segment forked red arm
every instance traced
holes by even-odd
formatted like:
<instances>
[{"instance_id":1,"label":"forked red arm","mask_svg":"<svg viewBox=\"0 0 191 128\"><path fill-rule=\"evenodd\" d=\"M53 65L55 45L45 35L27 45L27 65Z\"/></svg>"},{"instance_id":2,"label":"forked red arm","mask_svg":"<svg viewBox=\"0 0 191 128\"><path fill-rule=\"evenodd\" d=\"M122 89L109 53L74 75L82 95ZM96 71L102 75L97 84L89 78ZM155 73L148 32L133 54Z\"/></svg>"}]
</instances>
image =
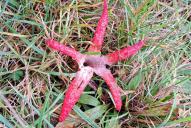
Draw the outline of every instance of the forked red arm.
<instances>
[{"instance_id":1,"label":"forked red arm","mask_svg":"<svg viewBox=\"0 0 191 128\"><path fill-rule=\"evenodd\" d=\"M103 78L104 82L105 81L109 88L111 92L112 96L114 100L116 110L120 111L122 104L122 102L120 94L120 90L117 84L115 79L110 71L111 70L109 70L105 68L99 68L101 69L97 69L97 71L95 71L96 74L102 78Z\"/></svg>"},{"instance_id":2,"label":"forked red arm","mask_svg":"<svg viewBox=\"0 0 191 128\"><path fill-rule=\"evenodd\" d=\"M67 55L71 57L72 57L72 59L79 61L83 55L75 50L76 49L70 48L52 39L48 39L47 41L46 39L46 43L48 46L49 47L55 50L60 52L65 55Z\"/></svg>"},{"instance_id":3,"label":"forked red arm","mask_svg":"<svg viewBox=\"0 0 191 128\"><path fill-rule=\"evenodd\" d=\"M107 55L106 54L106 58L107 58L109 63L112 64L117 63L119 61L124 60L135 54L143 47L144 43L144 41L142 40L132 46L129 46L124 48L120 50L114 51L114 52Z\"/></svg>"},{"instance_id":4,"label":"forked red arm","mask_svg":"<svg viewBox=\"0 0 191 128\"><path fill-rule=\"evenodd\" d=\"M74 78L69 86L68 90L66 92L63 103L60 116L59 115L59 120L60 122L64 121L71 111L76 102L79 100L80 96L82 93L84 89L89 82L93 75L93 69L90 67L85 67L83 68L79 71L77 73L75 78Z\"/></svg>"},{"instance_id":5,"label":"forked red arm","mask_svg":"<svg viewBox=\"0 0 191 128\"><path fill-rule=\"evenodd\" d=\"M107 0L104 0L103 11L101 16L98 22L98 24L96 30L94 34L94 36L92 40L92 43L89 48L88 51L95 52L100 52L103 42L104 36L106 29L106 28L108 24L108 11Z\"/></svg>"}]
</instances>

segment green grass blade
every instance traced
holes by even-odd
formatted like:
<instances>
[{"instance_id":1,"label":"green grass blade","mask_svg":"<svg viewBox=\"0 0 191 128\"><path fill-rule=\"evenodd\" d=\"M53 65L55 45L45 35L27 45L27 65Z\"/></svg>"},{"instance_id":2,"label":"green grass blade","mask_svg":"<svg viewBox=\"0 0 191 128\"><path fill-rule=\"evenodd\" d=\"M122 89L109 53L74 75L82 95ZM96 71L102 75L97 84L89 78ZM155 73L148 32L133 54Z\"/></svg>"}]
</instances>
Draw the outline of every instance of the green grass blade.
<instances>
[{"instance_id":1,"label":"green grass blade","mask_svg":"<svg viewBox=\"0 0 191 128\"><path fill-rule=\"evenodd\" d=\"M168 122L165 126L167 126L177 124L189 122L191 122L191 116L190 116L176 120Z\"/></svg>"},{"instance_id":2,"label":"green grass blade","mask_svg":"<svg viewBox=\"0 0 191 128\"><path fill-rule=\"evenodd\" d=\"M0 122L2 122L5 126L9 128L13 128L13 125L5 118L0 114Z\"/></svg>"},{"instance_id":3,"label":"green grass blade","mask_svg":"<svg viewBox=\"0 0 191 128\"><path fill-rule=\"evenodd\" d=\"M99 126L92 120L82 111L81 110L78 106L75 105L73 109L77 114L91 126L94 128L99 128Z\"/></svg>"}]
</instances>

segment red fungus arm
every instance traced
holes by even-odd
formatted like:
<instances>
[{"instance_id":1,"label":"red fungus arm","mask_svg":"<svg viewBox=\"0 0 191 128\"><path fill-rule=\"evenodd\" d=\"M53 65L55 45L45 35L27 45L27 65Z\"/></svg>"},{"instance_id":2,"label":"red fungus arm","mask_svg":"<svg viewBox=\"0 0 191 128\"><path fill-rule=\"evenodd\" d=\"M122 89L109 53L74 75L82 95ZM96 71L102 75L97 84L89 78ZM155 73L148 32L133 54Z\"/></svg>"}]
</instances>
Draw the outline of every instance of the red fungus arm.
<instances>
[{"instance_id":1,"label":"red fungus arm","mask_svg":"<svg viewBox=\"0 0 191 128\"><path fill-rule=\"evenodd\" d=\"M55 50L60 52L65 55L67 55L71 57L75 60L79 61L80 59L83 55L75 50L76 49L70 48L68 47L62 44L61 44L58 42L52 39L48 39L47 41L46 39L46 43L48 46L49 47Z\"/></svg>"},{"instance_id":2,"label":"red fungus arm","mask_svg":"<svg viewBox=\"0 0 191 128\"><path fill-rule=\"evenodd\" d=\"M120 111L122 104L120 93L120 91L119 87L118 87L116 82L115 79L112 74L109 70L104 68L100 68L99 70L98 68L95 72L97 75L104 79L104 80L107 84L111 92L112 96L114 100L116 110Z\"/></svg>"},{"instance_id":3,"label":"red fungus arm","mask_svg":"<svg viewBox=\"0 0 191 128\"><path fill-rule=\"evenodd\" d=\"M108 13L107 0L104 0L103 11L101 16L98 22L98 24L95 32L94 35L93 40L92 38L92 43L89 48L88 51L93 52L100 52L102 45L103 41L106 28L108 24Z\"/></svg>"},{"instance_id":4,"label":"red fungus arm","mask_svg":"<svg viewBox=\"0 0 191 128\"><path fill-rule=\"evenodd\" d=\"M132 46L129 46L120 50L114 52L107 55L106 54L106 58L107 58L109 63L112 64L117 63L119 61L124 60L133 55L137 53L138 51L139 50L143 47L144 43L144 41L142 40Z\"/></svg>"},{"instance_id":5,"label":"red fungus arm","mask_svg":"<svg viewBox=\"0 0 191 128\"><path fill-rule=\"evenodd\" d=\"M84 89L89 82L91 78L93 75L93 69L89 67L85 67L83 68L79 71L77 73L75 78L74 78L69 86L69 87L66 92L63 103L60 116L59 115L59 120L60 122L65 120L67 116L68 116L76 102L79 100L80 96L82 93Z\"/></svg>"}]
</instances>

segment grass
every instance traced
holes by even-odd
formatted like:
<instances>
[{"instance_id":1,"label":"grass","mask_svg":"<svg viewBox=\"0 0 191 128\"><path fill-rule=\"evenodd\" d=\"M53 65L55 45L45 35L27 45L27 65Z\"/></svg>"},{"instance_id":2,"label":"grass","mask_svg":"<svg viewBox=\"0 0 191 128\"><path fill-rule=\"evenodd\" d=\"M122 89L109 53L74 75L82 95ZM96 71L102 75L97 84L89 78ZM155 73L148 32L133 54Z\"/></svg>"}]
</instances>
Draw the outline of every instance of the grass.
<instances>
[{"instance_id":1,"label":"grass","mask_svg":"<svg viewBox=\"0 0 191 128\"><path fill-rule=\"evenodd\" d=\"M109 0L109 23L102 52L105 54L129 45L133 44L140 39L146 38L146 45L138 54L124 62L123 61L110 68L117 79L118 85L125 91L122 93L123 105L121 112L117 112L114 108L109 92L103 80L96 76L92 80L98 87L96 91L89 86L85 90L80 100L76 105L70 115L64 123L58 123L58 117L64 95L70 81L74 76L77 69L76 64L69 58L52 51L45 45L44 41L47 37L51 37L73 47L79 51L84 52L89 45L98 20L102 10L102 0L63 0L63 2L51 0L17 0L2 0L0 3L0 126L9 128L18 127L35 127L39 128L46 127L88 127L101 128L138 127L142 128L149 127L190 127L191 118L190 114L191 64L191 0L185 0L180 1L174 0Z\"/></svg>"}]
</instances>

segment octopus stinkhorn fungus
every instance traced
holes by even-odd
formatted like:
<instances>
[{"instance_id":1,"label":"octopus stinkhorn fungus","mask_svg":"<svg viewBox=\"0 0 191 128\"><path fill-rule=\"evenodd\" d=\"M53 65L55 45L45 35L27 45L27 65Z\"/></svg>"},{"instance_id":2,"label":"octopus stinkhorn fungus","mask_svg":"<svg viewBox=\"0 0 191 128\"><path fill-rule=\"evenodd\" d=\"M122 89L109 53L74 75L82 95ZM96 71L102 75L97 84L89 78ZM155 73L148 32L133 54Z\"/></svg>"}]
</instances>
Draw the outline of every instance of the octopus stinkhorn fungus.
<instances>
[{"instance_id":1,"label":"octopus stinkhorn fungus","mask_svg":"<svg viewBox=\"0 0 191 128\"><path fill-rule=\"evenodd\" d=\"M141 40L132 46L130 46L106 55L94 55L82 54L72 48L70 48L62 44L61 44L53 39L48 39L47 41L46 39L46 44L51 48L55 50L60 52L62 54L67 55L71 57L78 63L79 67L79 71L77 72L75 77L71 82L65 94L65 96L62 107L60 116L59 117L59 122L64 121L71 111L73 107L76 103L79 100L80 96L88 83L93 76L93 72L94 73L101 77L107 84L111 92L112 96L113 97L116 110L120 111L122 104L119 87L117 85L116 81L111 72L111 71L106 68L106 65L111 65L123 60L124 60L138 52L144 44L144 40ZM107 0L104 0L104 4L103 6L104 8L100 19L99 20L92 42L88 50L88 52L100 52L103 43L105 31L108 24L108 13Z\"/></svg>"}]
</instances>

